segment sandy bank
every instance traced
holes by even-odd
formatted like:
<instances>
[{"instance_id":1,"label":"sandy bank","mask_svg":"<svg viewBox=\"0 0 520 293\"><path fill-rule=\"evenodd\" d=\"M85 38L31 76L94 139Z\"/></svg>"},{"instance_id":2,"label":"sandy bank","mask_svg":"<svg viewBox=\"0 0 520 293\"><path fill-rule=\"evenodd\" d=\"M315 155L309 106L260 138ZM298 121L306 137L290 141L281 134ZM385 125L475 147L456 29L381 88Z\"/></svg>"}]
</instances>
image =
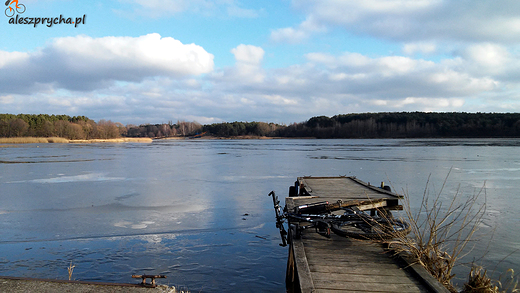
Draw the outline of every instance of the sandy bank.
<instances>
[{"instance_id":1,"label":"sandy bank","mask_svg":"<svg viewBox=\"0 0 520 293\"><path fill-rule=\"evenodd\" d=\"M105 139L101 139L79 140L70 140L65 138L55 137L13 137L9 138L0 138L0 144L16 144L39 143L125 143L129 142L138 143L151 143L153 140L150 138L127 138Z\"/></svg>"},{"instance_id":2,"label":"sandy bank","mask_svg":"<svg viewBox=\"0 0 520 293\"><path fill-rule=\"evenodd\" d=\"M70 281L52 280L4 277L0 277L0 292L22 293L31 292L79 292L84 293L88 292L97 293L139 292L158 293L180 293L175 288L166 286L159 286L155 288L147 288L132 284L91 283L90 282Z\"/></svg>"},{"instance_id":3,"label":"sandy bank","mask_svg":"<svg viewBox=\"0 0 520 293\"><path fill-rule=\"evenodd\" d=\"M278 139L287 139L282 137L275 137L257 136L247 135L245 136L219 137L215 136L204 136L199 138L179 137L151 138L125 138L103 139L97 139L71 140L59 137L20 137L0 138L0 147L6 147L7 144L28 144L35 143L33 144L50 143L78 143L82 144L89 143L151 143L155 140L188 140L186 139L195 140L231 140L248 139L255 140Z\"/></svg>"},{"instance_id":4,"label":"sandy bank","mask_svg":"<svg viewBox=\"0 0 520 293\"><path fill-rule=\"evenodd\" d=\"M69 143L124 143L128 142L139 143L152 143L154 139L148 138L117 138L115 139L100 139L80 140L69 140Z\"/></svg>"}]
</instances>

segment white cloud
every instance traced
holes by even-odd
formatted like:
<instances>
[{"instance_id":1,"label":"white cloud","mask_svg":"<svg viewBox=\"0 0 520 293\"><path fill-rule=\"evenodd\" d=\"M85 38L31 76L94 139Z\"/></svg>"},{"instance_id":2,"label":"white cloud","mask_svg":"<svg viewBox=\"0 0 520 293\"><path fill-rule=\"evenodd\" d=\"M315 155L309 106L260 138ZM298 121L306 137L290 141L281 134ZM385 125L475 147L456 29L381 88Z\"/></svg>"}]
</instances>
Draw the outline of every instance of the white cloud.
<instances>
[{"instance_id":1,"label":"white cloud","mask_svg":"<svg viewBox=\"0 0 520 293\"><path fill-rule=\"evenodd\" d=\"M201 47L194 44L183 44L179 41L169 37L162 37L155 33L135 38L131 37L105 37L96 39L86 36L68 37L56 39L49 50L70 60L69 66L73 66L81 70L98 70L104 67L116 67L116 70L125 67L147 71L178 75L209 73L213 68L213 55L209 54Z\"/></svg>"},{"instance_id":2,"label":"white cloud","mask_svg":"<svg viewBox=\"0 0 520 293\"><path fill-rule=\"evenodd\" d=\"M265 51L260 47L255 46L242 44L234 48L230 51L234 54L235 58L238 62L251 64L258 65L262 61Z\"/></svg>"},{"instance_id":3,"label":"white cloud","mask_svg":"<svg viewBox=\"0 0 520 293\"><path fill-rule=\"evenodd\" d=\"M259 16L259 12L255 10L242 8L236 5L231 5L227 7L227 12L229 16L245 18L255 18Z\"/></svg>"},{"instance_id":4,"label":"white cloud","mask_svg":"<svg viewBox=\"0 0 520 293\"><path fill-rule=\"evenodd\" d=\"M328 66L332 66L336 61L336 60L335 56L329 54L321 53L309 53L304 56L306 57L308 61L319 63L327 64Z\"/></svg>"},{"instance_id":5,"label":"white cloud","mask_svg":"<svg viewBox=\"0 0 520 293\"><path fill-rule=\"evenodd\" d=\"M387 104L391 107L397 109L412 105L412 106L417 107L424 109L424 111L428 111L428 109L451 108L455 111L464 105L464 99L456 98L440 98L410 97L406 97L406 98L393 101Z\"/></svg>"},{"instance_id":6,"label":"white cloud","mask_svg":"<svg viewBox=\"0 0 520 293\"><path fill-rule=\"evenodd\" d=\"M307 19L312 19L316 26L326 27L335 26L341 27L354 34L359 35L367 34L374 37L414 43L421 42L462 40L472 42L494 42L512 44L520 42L520 15L514 12L520 10L520 2L513 0L502 0L498 6L496 1L490 0L484 0L473 3L456 0L366 0L362 1L352 0L302 0L293 2L293 6L306 14ZM278 38L287 37L292 35L295 39L309 37L308 31L300 29L303 23L293 28L287 28L276 30L272 33L272 38Z\"/></svg>"},{"instance_id":7,"label":"white cloud","mask_svg":"<svg viewBox=\"0 0 520 293\"><path fill-rule=\"evenodd\" d=\"M168 76L179 77L207 73L213 71L213 55L208 53L200 46L193 44L183 44L179 41L169 37L162 38L157 34L150 34L139 37L113 37L93 38L86 36L67 37L55 39L47 46L36 52L31 53L5 52L0 52L0 77L4 85L0 88L0 92L25 92L50 86L52 88L63 88L75 90L90 90L107 87L114 81L140 81L146 78L156 76Z\"/></svg>"},{"instance_id":8,"label":"white cloud","mask_svg":"<svg viewBox=\"0 0 520 293\"><path fill-rule=\"evenodd\" d=\"M428 67L434 64L431 62L416 60L404 57L398 56L390 56L386 57L378 58L377 63L380 71L383 75L387 76L400 75L404 75L415 71L420 66Z\"/></svg>"},{"instance_id":9,"label":"white cloud","mask_svg":"<svg viewBox=\"0 0 520 293\"><path fill-rule=\"evenodd\" d=\"M307 32L302 30L299 30L289 27L285 28L283 28L275 30L271 32L271 40L277 42L298 43L309 37L311 35Z\"/></svg>"},{"instance_id":10,"label":"white cloud","mask_svg":"<svg viewBox=\"0 0 520 293\"><path fill-rule=\"evenodd\" d=\"M370 57L357 53L348 52L337 56L321 53L310 53L306 55L308 63L278 69L264 70L264 79L255 83L250 82L246 83L240 82L235 79L227 79L235 73L231 70L224 71L214 80L212 92L215 99L225 93L226 98L216 102L213 110L221 113L222 117L235 117L229 120L238 120L228 109L231 104L236 113L245 120L258 119L249 117L271 117L280 120L279 114L283 112L283 118L301 121L318 114L326 114L331 115L356 111L363 112L386 111L467 111L482 111L471 106L474 98L501 93L501 81L487 76L474 75L470 72L465 71L468 60L459 57L454 59L437 62L398 56ZM504 102L493 103L493 110L505 106ZM218 116L212 112L212 117Z\"/></svg>"},{"instance_id":11,"label":"white cloud","mask_svg":"<svg viewBox=\"0 0 520 293\"><path fill-rule=\"evenodd\" d=\"M499 45L488 43L483 43L470 46L465 49L464 56L472 68L477 72L485 74L499 74L508 70L513 65L516 71L518 60L512 59L508 50L504 47Z\"/></svg>"},{"instance_id":12,"label":"white cloud","mask_svg":"<svg viewBox=\"0 0 520 293\"><path fill-rule=\"evenodd\" d=\"M6 95L4 96L0 96L0 104L10 104L14 102L14 99L12 95Z\"/></svg>"},{"instance_id":13,"label":"white cloud","mask_svg":"<svg viewBox=\"0 0 520 293\"><path fill-rule=\"evenodd\" d=\"M297 105L298 103L297 99L293 98L287 98L280 95L264 95L263 98L267 100L270 105L282 105L284 106Z\"/></svg>"},{"instance_id":14,"label":"white cloud","mask_svg":"<svg viewBox=\"0 0 520 293\"><path fill-rule=\"evenodd\" d=\"M0 78L10 82L0 84L0 103L4 112L47 113L65 113L69 115L85 115L95 120L108 119L125 123L160 123L178 119L193 120L203 123L227 121L261 121L289 123L302 121L316 115L330 115L354 112L401 111L495 111L515 109L520 103L517 93L520 75L514 75L519 59L515 52L501 45L486 43L472 45L453 58L433 61L401 56L370 56L349 51L338 55L320 52L306 53L304 63L281 68L267 69L262 66L265 54L271 54L258 46L242 44L230 50L236 61L234 66L213 70L213 56L196 45L184 45L172 38L162 38L155 34L136 38L124 37L91 38L86 36L57 39L37 52L27 53L0 52Z\"/></svg>"},{"instance_id":15,"label":"white cloud","mask_svg":"<svg viewBox=\"0 0 520 293\"><path fill-rule=\"evenodd\" d=\"M25 61L29 57L29 53L19 52L10 52L0 51L0 69L3 67L8 66L12 64L16 64Z\"/></svg>"},{"instance_id":16,"label":"white cloud","mask_svg":"<svg viewBox=\"0 0 520 293\"><path fill-rule=\"evenodd\" d=\"M318 22L315 21L314 17L310 16L296 28L289 27L285 28L278 29L271 31L271 40L275 42L299 43L310 37L313 33L323 32L327 31L326 27Z\"/></svg>"},{"instance_id":17,"label":"white cloud","mask_svg":"<svg viewBox=\"0 0 520 293\"><path fill-rule=\"evenodd\" d=\"M412 13L419 13L433 9L440 4L443 0L367 0L363 1L347 0L342 1L332 0L309 0L294 2L296 6L308 12L314 11L316 16L328 17L330 21L344 24L375 15L396 15L400 16Z\"/></svg>"},{"instance_id":18,"label":"white cloud","mask_svg":"<svg viewBox=\"0 0 520 293\"><path fill-rule=\"evenodd\" d=\"M409 43L405 44L403 48L403 52L408 55L412 55L416 53L429 54L435 53L437 48L437 47L434 43L430 43L421 42L417 43Z\"/></svg>"},{"instance_id":19,"label":"white cloud","mask_svg":"<svg viewBox=\"0 0 520 293\"><path fill-rule=\"evenodd\" d=\"M261 67L261 64L265 51L260 47L255 46L242 44L232 49L231 52L235 57L236 62L235 67L227 71L227 78L233 79L237 82L246 84L251 82L256 83L262 82L264 79L264 73Z\"/></svg>"}]
</instances>

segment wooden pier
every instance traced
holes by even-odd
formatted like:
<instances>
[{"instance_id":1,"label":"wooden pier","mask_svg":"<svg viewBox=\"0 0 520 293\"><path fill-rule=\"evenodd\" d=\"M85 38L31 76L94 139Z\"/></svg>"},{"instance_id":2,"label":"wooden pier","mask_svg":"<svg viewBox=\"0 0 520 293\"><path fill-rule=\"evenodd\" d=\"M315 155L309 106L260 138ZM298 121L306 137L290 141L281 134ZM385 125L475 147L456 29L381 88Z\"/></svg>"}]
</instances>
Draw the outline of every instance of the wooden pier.
<instances>
[{"instance_id":1,"label":"wooden pier","mask_svg":"<svg viewBox=\"0 0 520 293\"><path fill-rule=\"evenodd\" d=\"M293 229L288 229L290 244L286 278L288 292L445 292L449 292L422 267L386 251L380 242L341 237L332 233L329 238L322 236L313 229L302 230L300 234ZM359 201L359 210L371 210L376 209L387 211L402 209L398 202L402 197L386 188L371 185L352 177L299 177L296 182L290 189L289 195L286 199L286 209L291 210L298 206L326 201L333 204L339 200L344 202L351 201Z\"/></svg>"}]
</instances>

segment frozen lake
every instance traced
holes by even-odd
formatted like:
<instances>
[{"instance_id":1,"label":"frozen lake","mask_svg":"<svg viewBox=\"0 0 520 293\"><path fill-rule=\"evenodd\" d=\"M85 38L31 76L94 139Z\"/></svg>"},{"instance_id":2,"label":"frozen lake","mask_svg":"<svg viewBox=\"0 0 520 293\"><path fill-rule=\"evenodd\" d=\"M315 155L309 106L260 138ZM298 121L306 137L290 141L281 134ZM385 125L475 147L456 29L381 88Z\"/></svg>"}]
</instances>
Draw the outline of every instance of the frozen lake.
<instances>
[{"instance_id":1,"label":"frozen lake","mask_svg":"<svg viewBox=\"0 0 520 293\"><path fill-rule=\"evenodd\" d=\"M353 176L376 185L383 181L390 183L398 193L408 193L413 208L418 206L430 174L430 190L439 192L446 176L452 170L442 196L449 201L459 187L461 196L476 194L484 185L487 208L480 233L485 235L468 257L468 262L485 256L483 262L489 270L520 269L520 216L520 199L518 195L520 172L520 139L328 140L280 139L276 140L161 140L148 144L35 144L0 147L0 275L68 279L67 268L71 261L75 266L73 278L78 280L133 283L132 274L150 273L165 274L169 278L159 281L198 292L285 292L285 274L287 249L279 246L279 234L275 227L272 200L266 195L273 189L282 199L298 176Z\"/></svg>"}]
</instances>

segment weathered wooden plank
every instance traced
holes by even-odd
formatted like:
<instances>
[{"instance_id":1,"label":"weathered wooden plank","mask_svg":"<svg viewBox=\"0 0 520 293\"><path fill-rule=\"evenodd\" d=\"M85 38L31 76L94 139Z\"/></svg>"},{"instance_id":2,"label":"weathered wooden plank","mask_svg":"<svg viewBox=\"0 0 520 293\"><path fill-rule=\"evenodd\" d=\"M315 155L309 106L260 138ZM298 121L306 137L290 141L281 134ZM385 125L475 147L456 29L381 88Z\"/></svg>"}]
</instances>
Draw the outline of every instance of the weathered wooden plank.
<instances>
[{"instance_id":1,"label":"weathered wooden plank","mask_svg":"<svg viewBox=\"0 0 520 293\"><path fill-rule=\"evenodd\" d=\"M353 282L370 283L385 285L390 284L410 284L410 277L405 274L398 276L394 275L382 277L376 274L368 275L369 274L335 273L330 273L312 272L313 281L314 283L322 281L334 281L340 283L349 283ZM417 283L413 282L414 283L417 285Z\"/></svg>"},{"instance_id":2,"label":"weathered wooden plank","mask_svg":"<svg viewBox=\"0 0 520 293\"><path fill-rule=\"evenodd\" d=\"M329 265L315 264L309 261L309 266L311 273L346 274L353 274L360 275L362 274L372 276L376 275L379 276L409 276L407 272L402 269L396 269L395 264L380 264L372 266L343 266Z\"/></svg>"},{"instance_id":3,"label":"weathered wooden plank","mask_svg":"<svg viewBox=\"0 0 520 293\"><path fill-rule=\"evenodd\" d=\"M369 269L375 269L384 267L389 271L393 265L394 269L398 268L394 263L384 262L365 262L351 261L342 259L335 262L324 262L317 259L308 259L307 261L309 266L334 266L340 269L347 269L353 266L360 266L364 267L368 270Z\"/></svg>"},{"instance_id":4,"label":"weathered wooden plank","mask_svg":"<svg viewBox=\"0 0 520 293\"><path fill-rule=\"evenodd\" d=\"M364 251L368 252L377 253L375 252L382 253L382 245L371 245L371 243L367 241L363 242L352 241L352 239L347 238L335 237L331 234L331 238L328 238L312 231L305 231L305 234L302 234L302 237L305 241L305 246L310 248L315 247L319 248L328 247L333 247L338 250L345 251L349 251L358 249L362 248Z\"/></svg>"},{"instance_id":5,"label":"weathered wooden plank","mask_svg":"<svg viewBox=\"0 0 520 293\"><path fill-rule=\"evenodd\" d=\"M352 238L340 236L333 233L331 234L331 238L328 238L322 235L317 234L313 228L310 228L303 231L308 232L306 231L312 232L314 233L309 233L303 237L310 239L334 241L339 241L344 242L351 245L363 245L361 246L369 245L381 247L381 243L380 242L361 239Z\"/></svg>"},{"instance_id":6,"label":"weathered wooden plank","mask_svg":"<svg viewBox=\"0 0 520 293\"><path fill-rule=\"evenodd\" d=\"M305 249L314 256L322 258L325 261L331 258L332 260L337 259L340 255L350 254L348 257L353 260L360 259L361 262L364 259L382 259L387 260L392 263L393 261L390 255L386 253L382 250L378 253L374 253L370 251L358 249L338 249L338 251L328 250L324 250L324 247L320 246L316 247L310 247L306 246Z\"/></svg>"},{"instance_id":7,"label":"weathered wooden plank","mask_svg":"<svg viewBox=\"0 0 520 293\"><path fill-rule=\"evenodd\" d=\"M294 257L295 262L299 279L300 288L302 293L308 293L314 292L314 288L313 279L310 272L305 251L303 244L300 240L293 240L292 242Z\"/></svg>"},{"instance_id":8,"label":"weathered wooden plank","mask_svg":"<svg viewBox=\"0 0 520 293\"><path fill-rule=\"evenodd\" d=\"M349 262L358 262L362 263L371 262L378 260L382 263L395 263L395 260L388 256L382 253L380 254L371 254L368 252L360 250L342 250L341 252L327 251L323 251L323 248L316 248L314 249L310 248L306 248L307 254L309 254L308 259L313 259L313 258L322 260L323 262L327 262L343 260ZM347 257L343 255L348 254Z\"/></svg>"},{"instance_id":9,"label":"weathered wooden plank","mask_svg":"<svg viewBox=\"0 0 520 293\"><path fill-rule=\"evenodd\" d=\"M450 291L446 288L436 279L429 273L427 272L425 268L420 265L416 263L408 256L401 253L400 256L402 260L406 265L408 269L411 273L415 275L431 290L435 292L442 293L449 293Z\"/></svg>"},{"instance_id":10,"label":"weathered wooden plank","mask_svg":"<svg viewBox=\"0 0 520 293\"><path fill-rule=\"evenodd\" d=\"M362 250L364 254L376 257L381 257L381 256L390 258L392 254L384 252L381 247L377 248L371 248L367 247L365 248L361 246L349 246L347 247L343 245L338 245L338 243L332 242L328 246L323 244L317 243L306 243L311 241L305 240L305 248L309 250L316 250L316 253L322 253L326 254L327 252L322 249L327 249L327 247L331 247L328 250L332 253L340 254L341 253L354 253L358 252Z\"/></svg>"},{"instance_id":11,"label":"weathered wooden plank","mask_svg":"<svg viewBox=\"0 0 520 293\"><path fill-rule=\"evenodd\" d=\"M338 289L322 288L316 288L315 293L329 293L350 292L354 293L359 292L368 292L365 290L357 290L349 289L347 292L346 290L342 288ZM421 288L416 288L418 289L411 289L399 291L398 293L426 293L430 292ZM394 293L396 292L388 291L372 291L375 293L385 293L390 292Z\"/></svg>"},{"instance_id":12,"label":"weathered wooden plank","mask_svg":"<svg viewBox=\"0 0 520 293\"><path fill-rule=\"evenodd\" d=\"M347 280L314 280L314 285L316 289L342 289L346 291L355 291L378 292L421 292L420 287L413 283L405 284L384 283L362 282L358 282L356 281L350 282Z\"/></svg>"},{"instance_id":13,"label":"weathered wooden plank","mask_svg":"<svg viewBox=\"0 0 520 293\"><path fill-rule=\"evenodd\" d=\"M391 258L391 253L383 250L382 246L372 246L368 242L366 246L355 243L349 243L341 241L341 242L336 240L328 241L309 239L306 237L302 237L303 241L305 241L305 248L309 250L316 250L316 253L322 253L327 254L326 249L337 253L346 252L354 252L362 250L364 254L370 255L376 257L384 257Z\"/></svg>"},{"instance_id":14,"label":"weathered wooden plank","mask_svg":"<svg viewBox=\"0 0 520 293\"><path fill-rule=\"evenodd\" d=\"M311 252L307 252L308 257L307 258L308 262L317 262L330 265L338 263L338 264L343 263L347 263L350 265L356 265L371 264L371 263L379 265L380 264L396 264L393 260L383 257L379 258L373 257L368 257L361 255L353 255L349 257L345 257L340 255L322 255L324 254L319 255L315 255Z\"/></svg>"}]
</instances>

